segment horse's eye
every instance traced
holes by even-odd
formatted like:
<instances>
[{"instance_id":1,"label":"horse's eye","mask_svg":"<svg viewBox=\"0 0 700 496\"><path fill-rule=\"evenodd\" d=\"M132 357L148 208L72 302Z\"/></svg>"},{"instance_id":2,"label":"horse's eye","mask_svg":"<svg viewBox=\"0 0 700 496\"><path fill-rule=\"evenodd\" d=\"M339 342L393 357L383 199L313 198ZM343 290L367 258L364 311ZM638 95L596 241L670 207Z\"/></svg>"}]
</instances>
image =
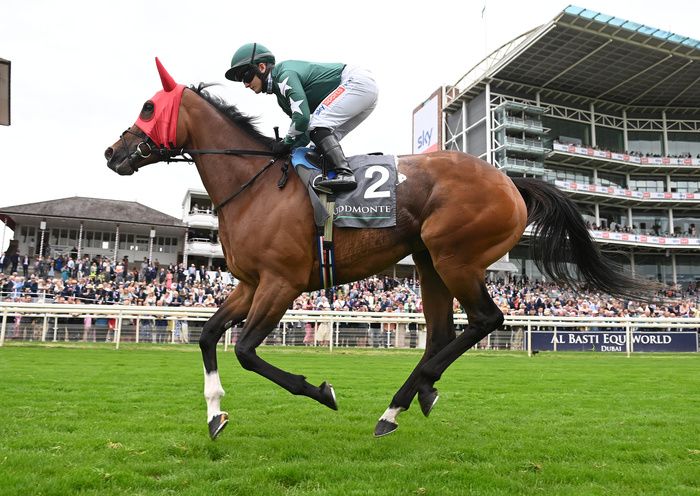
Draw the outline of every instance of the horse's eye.
<instances>
[{"instance_id":1,"label":"horse's eye","mask_svg":"<svg viewBox=\"0 0 700 496\"><path fill-rule=\"evenodd\" d=\"M150 101L145 102L142 109L140 117L142 120L146 121L150 120L153 116L154 109L154 105L152 101L148 100Z\"/></svg>"}]
</instances>

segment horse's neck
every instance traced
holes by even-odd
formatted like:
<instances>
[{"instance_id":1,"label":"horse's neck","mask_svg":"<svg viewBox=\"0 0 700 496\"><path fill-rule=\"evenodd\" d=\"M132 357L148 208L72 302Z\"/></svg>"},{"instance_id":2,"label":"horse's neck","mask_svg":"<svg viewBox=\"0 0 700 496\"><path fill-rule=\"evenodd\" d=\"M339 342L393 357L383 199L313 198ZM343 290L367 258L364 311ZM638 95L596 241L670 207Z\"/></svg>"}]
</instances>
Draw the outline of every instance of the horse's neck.
<instances>
[{"instance_id":1,"label":"horse's neck","mask_svg":"<svg viewBox=\"0 0 700 496\"><path fill-rule=\"evenodd\" d=\"M241 149L248 150L263 150L263 146L233 123L202 98L190 91L186 91L183 96L183 107L186 116L187 138L186 148L205 150ZM237 191L265 165L265 157L212 154L194 154L195 162L204 186L215 205L221 204L224 200Z\"/></svg>"}]
</instances>

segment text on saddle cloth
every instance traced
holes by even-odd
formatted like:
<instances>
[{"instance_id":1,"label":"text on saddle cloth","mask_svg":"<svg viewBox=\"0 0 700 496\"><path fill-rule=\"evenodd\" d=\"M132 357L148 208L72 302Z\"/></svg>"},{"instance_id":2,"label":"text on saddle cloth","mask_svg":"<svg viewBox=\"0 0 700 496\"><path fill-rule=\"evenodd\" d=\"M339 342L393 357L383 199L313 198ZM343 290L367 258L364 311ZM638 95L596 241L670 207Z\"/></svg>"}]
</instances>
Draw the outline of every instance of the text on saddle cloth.
<instances>
[{"instance_id":1,"label":"text on saddle cloth","mask_svg":"<svg viewBox=\"0 0 700 496\"><path fill-rule=\"evenodd\" d=\"M348 161L357 181L357 188L353 191L338 193L335 197L334 226L339 227L362 228L383 228L396 226L396 195L397 173L396 158L391 155L359 155L348 157ZM314 210L315 224L322 227L328 215L313 186L321 177L321 170L307 159L306 154L315 149L309 148L296 148L292 154L292 163L298 174L307 186Z\"/></svg>"}]
</instances>

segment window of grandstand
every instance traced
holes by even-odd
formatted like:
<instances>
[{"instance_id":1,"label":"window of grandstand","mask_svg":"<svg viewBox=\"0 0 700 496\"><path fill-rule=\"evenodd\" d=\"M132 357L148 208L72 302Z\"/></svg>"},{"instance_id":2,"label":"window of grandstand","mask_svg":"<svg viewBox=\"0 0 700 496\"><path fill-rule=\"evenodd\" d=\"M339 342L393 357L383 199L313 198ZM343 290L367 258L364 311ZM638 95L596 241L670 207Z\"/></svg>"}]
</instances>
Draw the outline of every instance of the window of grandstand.
<instances>
[{"instance_id":1,"label":"window of grandstand","mask_svg":"<svg viewBox=\"0 0 700 496\"><path fill-rule=\"evenodd\" d=\"M635 256L635 270L636 274L644 278L658 280L664 282L672 282L673 279L671 257L660 257L653 255L645 255L639 254Z\"/></svg>"},{"instance_id":2,"label":"window of grandstand","mask_svg":"<svg viewBox=\"0 0 700 496\"><path fill-rule=\"evenodd\" d=\"M547 116L543 116L542 119L543 126L550 129L549 135L553 137L561 143L566 144L573 144L589 146L591 143L590 125L585 123L570 121Z\"/></svg>"},{"instance_id":3,"label":"window of grandstand","mask_svg":"<svg viewBox=\"0 0 700 496\"><path fill-rule=\"evenodd\" d=\"M626 179L623 175L598 171L598 184L604 186L617 187L627 189L627 184Z\"/></svg>"},{"instance_id":4,"label":"window of grandstand","mask_svg":"<svg viewBox=\"0 0 700 496\"><path fill-rule=\"evenodd\" d=\"M571 182L575 182L581 184L589 184L593 183L593 175L591 170L573 170L559 169L557 170L548 170L545 172L546 180L551 181L558 180Z\"/></svg>"},{"instance_id":5,"label":"window of grandstand","mask_svg":"<svg viewBox=\"0 0 700 496\"><path fill-rule=\"evenodd\" d=\"M658 236L669 232L669 220L667 211L658 210L654 211L640 212L633 210L633 223L639 230L641 234L646 234Z\"/></svg>"},{"instance_id":6,"label":"window of grandstand","mask_svg":"<svg viewBox=\"0 0 700 496\"><path fill-rule=\"evenodd\" d=\"M687 156L696 157L700 156L700 134L696 133L678 132L668 132L668 154L672 156Z\"/></svg>"},{"instance_id":7,"label":"window of grandstand","mask_svg":"<svg viewBox=\"0 0 700 496\"><path fill-rule=\"evenodd\" d=\"M666 192L665 179L657 176L631 176L629 182L629 189L635 191L660 192Z\"/></svg>"},{"instance_id":8,"label":"window of grandstand","mask_svg":"<svg viewBox=\"0 0 700 496\"><path fill-rule=\"evenodd\" d=\"M700 224L700 215L698 215L697 210L689 212L684 212L674 208L674 229L676 234L691 237L698 237L697 228Z\"/></svg>"},{"instance_id":9,"label":"window of grandstand","mask_svg":"<svg viewBox=\"0 0 700 496\"><path fill-rule=\"evenodd\" d=\"M700 281L700 260L697 256L685 255L676 255L676 260L677 272L684 275L686 280L683 282Z\"/></svg>"},{"instance_id":10,"label":"window of grandstand","mask_svg":"<svg viewBox=\"0 0 700 496\"><path fill-rule=\"evenodd\" d=\"M602 149L620 153L624 152L624 135L622 130L605 127L597 125L595 129L596 137L596 144L599 149Z\"/></svg>"},{"instance_id":11,"label":"window of grandstand","mask_svg":"<svg viewBox=\"0 0 700 496\"><path fill-rule=\"evenodd\" d=\"M664 154L663 147L663 139L662 132L658 131L628 131L628 149L632 151L638 152L644 155L652 155L661 156Z\"/></svg>"},{"instance_id":12,"label":"window of grandstand","mask_svg":"<svg viewBox=\"0 0 700 496\"><path fill-rule=\"evenodd\" d=\"M692 178L684 178L671 176L671 192L691 193L700 192L700 180Z\"/></svg>"},{"instance_id":13,"label":"window of grandstand","mask_svg":"<svg viewBox=\"0 0 700 496\"><path fill-rule=\"evenodd\" d=\"M599 210L600 224L601 228L613 231L621 230L629 225L627 208L622 207L603 206Z\"/></svg>"}]
</instances>

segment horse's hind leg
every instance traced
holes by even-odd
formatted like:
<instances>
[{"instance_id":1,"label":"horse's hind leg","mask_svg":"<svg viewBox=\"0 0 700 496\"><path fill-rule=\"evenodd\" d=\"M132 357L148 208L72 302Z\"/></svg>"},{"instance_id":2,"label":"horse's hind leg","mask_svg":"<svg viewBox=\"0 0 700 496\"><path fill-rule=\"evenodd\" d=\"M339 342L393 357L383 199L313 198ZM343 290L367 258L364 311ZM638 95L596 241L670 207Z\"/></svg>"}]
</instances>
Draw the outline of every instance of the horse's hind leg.
<instances>
[{"instance_id":1,"label":"horse's hind leg","mask_svg":"<svg viewBox=\"0 0 700 496\"><path fill-rule=\"evenodd\" d=\"M422 298L427 327L427 341L425 351L421 359L408 378L394 396L389 407L380 418L375 428L374 435L381 436L391 433L398 427L396 419L399 413L408 409L418 391L421 366L438 352L455 339L455 333L453 321L453 296L436 271L429 254L426 250L413 256L420 277ZM434 391L435 399L438 393Z\"/></svg>"},{"instance_id":2,"label":"horse's hind leg","mask_svg":"<svg viewBox=\"0 0 700 496\"><path fill-rule=\"evenodd\" d=\"M235 349L236 355L243 368L257 373L277 384L293 394L307 396L335 410L337 407L333 388L325 382L318 386L314 386L307 382L304 376L292 374L274 366L265 361L256 354L256 349L264 340L281 319L294 299L300 292L281 279L270 280L265 284L261 282L256 292L252 306L246 320L243 331L236 344Z\"/></svg>"},{"instance_id":3,"label":"horse's hind leg","mask_svg":"<svg viewBox=\"0 0 700 496\"><path fill-rule=\"evenodd\" d=\"M225 394L219 378L216 350L217 344L225 331L227 323L230 322L234 325L242 321L246 316L251 305L254 289L246 284L241 282L215 313L204 325L199 343L202 354L204 367L204 393L207 404L207 415L210 437L214 440L228 423L228 414L220 410L220 398Z\"/></svg>"},{"instance_id":4,"label":"horse's hind leg","mask_svg":"<svg viewBox=\"0 0 700 496\"><path fill-rule=\"evenodd\" d=\"M434 403L434 383L438 381L446 369L459 357L503 323L504 318L502 313L489 294L484 281L485 271L462 266L461 270L453 270L449 272L440 271L446 284L465 308L469 322L463 333L424 363L421 368L421 376L418 386L419 401L424 412Z\"/></svg>"}]
</instances>

